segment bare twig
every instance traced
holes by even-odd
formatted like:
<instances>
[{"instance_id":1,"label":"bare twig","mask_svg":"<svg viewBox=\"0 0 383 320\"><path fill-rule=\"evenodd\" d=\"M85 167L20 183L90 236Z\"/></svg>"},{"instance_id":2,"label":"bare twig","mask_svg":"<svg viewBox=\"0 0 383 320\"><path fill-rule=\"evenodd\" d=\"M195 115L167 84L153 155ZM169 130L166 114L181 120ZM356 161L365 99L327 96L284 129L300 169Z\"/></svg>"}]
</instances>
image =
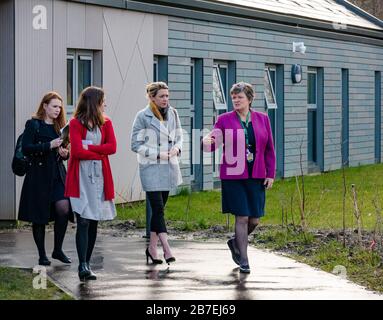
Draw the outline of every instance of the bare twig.
<instances>
[{"instance_id":1,"label":"bare twig","mask_svg":"<svg viewBox=\"0 0 383 320\"><path fill-rule=\"evenodd\" d=\"M303 202L299 186L298 178L296 175L296 186L298 191L300 207L300 214L301 222L301 226L304 232L306 231L306 226L305 215Z\"/></svg>"},{"instance_id":2,"label":"bare twig","mask_svg":"<svg viewBox=\"0 0 383 320\"><path fill-rule=\"evenodd\" d=\"M351 187L353 196L354 210L354 215L357 220L358 232L358 243L361 244L362 242L362 235L361 216L361 212L358 206L357 194L356 189L354 184L352 184Z\"/></svg>"},{"instance_id":3,"label":"bare twig","mask_svg":"<svg viewBox=\"0 0 383 320\"><path fill-rule=\"evenodd\" d=\"M290 200L290 210L292 221L293 226L293 230L296 231L296 227L294 217L293 208L294 198L294 194L292 194Z\"/></svg>"},{"instance_id":4,"label":"bare twig","mask_svg":"<svg viewBox=\"0 0 383 320\"><path fill-rule=\"evenodd\" d=\"M346 245L346 201L347 189L346 184L345 167L342 160L342 171L343 189L342 210L342 218L343 236L343 246L345 249Z\"/></svg>"},{"instance_id":5,"label":"bare twig","mask_svg":"<svg viewBox=\"0 0 383 320\"><path fill-rule=\"evenodd\" d=\"M374 229L374 233L373 238L374 244L378 245L379 252L382 248L383 243L382 234L382 209L380 203L378 202L379 196L377 190L379 189L375 188L376 191L375 196L373 200L373 204L375 209L376 216L376 220Z\"/></svg>"}]
</instances>

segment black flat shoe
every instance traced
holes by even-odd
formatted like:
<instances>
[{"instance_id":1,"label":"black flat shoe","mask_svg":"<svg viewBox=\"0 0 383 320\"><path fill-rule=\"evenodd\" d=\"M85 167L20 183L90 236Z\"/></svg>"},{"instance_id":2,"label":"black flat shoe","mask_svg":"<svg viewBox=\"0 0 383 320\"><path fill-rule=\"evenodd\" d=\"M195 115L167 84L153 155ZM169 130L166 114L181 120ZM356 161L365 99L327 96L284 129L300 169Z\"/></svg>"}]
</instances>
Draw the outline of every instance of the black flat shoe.
<instances>
[{"instance_id":1,"label":"black flat shoe","mask_svg":"<svg viewBox=\"0 0 383 320\"><path fill-rule=\"evenodd\" d=\"M146 256L147 264L149 263L149 258L151 259L153 264L162 264L163 261L160 259L154 259L147 248L145 252Z\"/></svg>"},{"instance_id":2,"label":"black flat shoe","mask_svg":"<svg viewBox=\"0 0 383 320\"><path fill-rule=\"evenodd\" d=\"M40 257L39 260L39 265L47 266L51 265L51 261L45 256L46 257Z\"/></svg>"},{"instance_id":3,"label":"black flat shoe","mask_svg":"<svg viewBox=\"0 0 383 320\"><path fill-rule=\"evenodd\" d=\"M64 263L69 264L72 262L70 258L63 253L62 251L60 252L55 252L55 250L52 254L52 258L55 259L56 259Z\"/></svg>"},{"instance_id":4,"label":"black flat shoe","mask_svg":"<svg viewBox=\"0 0 383 320\"><path fill-rule=\"evenodd\" d=\"M86 278L86 280L97 280L97 276L96 275L91 269L89 262L86 262L87 269L88 269L90 273Z\"/></svg>"}]
</instances>

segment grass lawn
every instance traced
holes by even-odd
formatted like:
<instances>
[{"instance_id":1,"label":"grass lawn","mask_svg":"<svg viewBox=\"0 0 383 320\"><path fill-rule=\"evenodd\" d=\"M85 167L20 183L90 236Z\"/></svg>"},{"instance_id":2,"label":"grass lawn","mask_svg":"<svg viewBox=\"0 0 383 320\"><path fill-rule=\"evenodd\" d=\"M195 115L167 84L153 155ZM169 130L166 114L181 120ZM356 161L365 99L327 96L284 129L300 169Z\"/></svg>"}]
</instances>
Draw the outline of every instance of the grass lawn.
<instances>
[{"instance_id":1,"label":"grass lawn","mask_svg":"<svg viewBox=\"0 0 383 320\"><path fill-rule=\"evenodd\" d=\"M0 300L71 300L72 298L61 290L48 280L47 280L47 289L33 289L33 280L36 275L29 271L6 267L0 267Z\"/></svg>"},{"instance_id":2,"label":"grass lawn","mask_svg":"<svg viewBox=\"0 0 383 320\"><path fill-rule=\"evenodd\" d=\"M311 176L305 176L304 181L305 185L306 201L305 208L307 221L309 228L338 229L342 228L342 202L343 188L342 171L338 170L319 175ZM227 216L221 213L221 198L220 191L208 191L204 192L194 192L189 195L185 192L169 198L166 209L166 219L173 225L186 229L201 229L216 225L226 225ZM346 228L353 228L357 225L353 214L354 208L351 190L351 184L355 184L358 198L358 205L362 213L363 228L370 230L374 228L376 221L376 210L372 200L377 199L378 206L382 207L383 173L383 164L346 168L346 183L347 187L346 206ZM262 224L281 224L282 216L282 206L287 213L288 223L300 224L299 199L295 178L276 180L273 189L267 192L266 215L262 220ZM126 204L118 207L118 219L134 219L139 227L145 226L145 203ZM229 217L230 223L234 221L233 217Z\"/></svg>"}]
</instances>

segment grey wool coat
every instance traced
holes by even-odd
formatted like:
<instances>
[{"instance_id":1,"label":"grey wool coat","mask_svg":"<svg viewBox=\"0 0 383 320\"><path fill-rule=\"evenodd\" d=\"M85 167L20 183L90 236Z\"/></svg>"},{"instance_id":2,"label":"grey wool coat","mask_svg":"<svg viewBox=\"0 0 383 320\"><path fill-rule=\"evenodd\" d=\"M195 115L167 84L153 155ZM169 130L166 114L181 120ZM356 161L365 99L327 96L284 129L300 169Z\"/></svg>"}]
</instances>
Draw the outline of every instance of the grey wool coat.
<instances>
[{"instance_id":1,"label":"grey wool coat","mask_svg":"<svg viewBox=\"0 0 383 320\"><path fill-rule=\"evenodd\" d=\"M179 117L177 112L173 107L169 106L167 121L161 122L154 115L149 106L137 113L133 124L133 128L131 138L131 150L137 153L137 157L139 164L139 172L143 190L146 191L169 191L176 187L182 183L182 177L179 164L179 155L173 157L169 160L160 160L158 157L160 152L165 152L170 151L173 146L177 147L182 153L183 134Z\"/></svg>"}]
</instances>

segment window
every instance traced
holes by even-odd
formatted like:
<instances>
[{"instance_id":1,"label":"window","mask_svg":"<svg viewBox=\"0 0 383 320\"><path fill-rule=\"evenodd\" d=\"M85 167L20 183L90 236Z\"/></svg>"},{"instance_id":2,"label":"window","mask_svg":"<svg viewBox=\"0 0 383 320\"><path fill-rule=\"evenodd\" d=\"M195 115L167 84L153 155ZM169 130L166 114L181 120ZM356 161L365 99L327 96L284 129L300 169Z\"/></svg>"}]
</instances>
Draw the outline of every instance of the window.
<instances>
[{"instance_id":1,"label":"window","mask_svg":"<svg viewBox=\"0 0 383 320\"><path fill-rule=\"evenodd\" d=\"M67 113L71 113L73 112L78 98L83 89L93 84L93 52L84 51L70 50L67 55Z\"/></svg>"},{"instance_id":2,"label":"window","mask_svg":"<svg viewBox=\"0 0 383 320\"><path fill-rule=\"evenodd\" d=\"M382 102L381 104L382 98L381 90L382 86L381 75L381 71L376 71L375 74L375 162L377 163L381 163L381 112Z\"/></svg>"},{"instance_id":3,"label":"window","mask_svg":"<svg viewBox=\"0 0 383 320\"><path fill-rule=\"evenodd\" d=\"M317 70L314 68L308 68L307 91L307 96L308 118L308 160L310 165L316 165L317 161L317 110Z\"/></svg>"},{"instance_id":4,"label":"window","mask_svg":"<svg viewBox=\"0 0 383 320\"><path fill-rule=\"evenodd\" d=\"M196 118L195 113L195 105L194 107L195 99L195 63L193 59L191 59L190 66L190 112L191 110L190 125L191 129L190 130L190 162L190 177L191 181L195 181L194 170L194 163L193 158L194 154L193 149L194 148L193 143L193 130L196 127L195 122Z\"/></svg>"},{"instance_id":5,"label":"window","mask_svg":"<svg viewBox=\"0 0 383 320\"><path fill-rule=\"evenodd\" d=\"M223 83L221 78L221 74L219 65L214 65L213 68L213 99L215 110L227 110L227 106L224 87L223 88Z\"/></svg>"},{"instance_id":6,"label":"window","mask_svg":"<svg viewBox=\"0 0 383 320\"><path fill-rule=\"evenodd\" d=\"M277 109L277 105L275 93L275 77L276 71L275 67L266 67L264 75L264 93L266 105L267 110L268 109Z\"/></svg>"},{"instance_id":7,"label":"window","mask_svg":"<svg viewBox=\"0 0 383 320\"><path fill-rule=\"evenodd\" d=\"M155 56L153 62L153 82L157 82L158 80L158 57Z\"/></svg>"},{"instance_id":8,"label":"window","mask_svg":"<svg viewBox=\"0 0 383 320\"><path fill-rule=\"evenodd\" d=\"M161 56L157 55L159 56L154 56L153 61L153 80L154 82L161 81L167 83L168 83L168 57L166 56Z\"/></svg>"},{"instance_id":9,"label":"window","mask_svg":"<svg viewBox=\"0 0 383 320\"><path fill-rule=\"evenodd\" d=\"M342 72L342 124L341 147L342 165L347 166L349 165L349 69L342 69L341 74Z\"/></svg>"},{"instance_id":10,"label":"window","mask_svg":"<svg viewBox=\"0 0 383 320\"><path fill-rule=\"evenodd\" d=\"M277 140L277 111L276 88L276 66L272 65L265 66L264 79L264 86L265 108L269 117L272 131L275 148L276 152Z\"/></svg>"},{"instance_id":11,"label":"window","mask_svg":"<svg viewBox=\"0 0 383 320\"><path fill-rule=\"evenodd\" d=\"M221 62L215 61L213 68L213 97L214 103L213 122L215 123L219 115L227 111L228 109L227 102L230 98L228 97L229 91L228 86L229 70L229 66L227 62ZM219 162L221 158L222 152L222 146L213 153L213 177L218 178L219 174Z\"/></svg>"},{"instance_id":12,"label":"window","mask_svg":"<svg viewBox=\"0 0 383 320\"><path fill-rule=\"evenodd\" d=\"M317 74L316 70L312 69L309 69L308 74L308 81L307 100L308 108L317 108Z\"/></svg>"}]
</instances>

